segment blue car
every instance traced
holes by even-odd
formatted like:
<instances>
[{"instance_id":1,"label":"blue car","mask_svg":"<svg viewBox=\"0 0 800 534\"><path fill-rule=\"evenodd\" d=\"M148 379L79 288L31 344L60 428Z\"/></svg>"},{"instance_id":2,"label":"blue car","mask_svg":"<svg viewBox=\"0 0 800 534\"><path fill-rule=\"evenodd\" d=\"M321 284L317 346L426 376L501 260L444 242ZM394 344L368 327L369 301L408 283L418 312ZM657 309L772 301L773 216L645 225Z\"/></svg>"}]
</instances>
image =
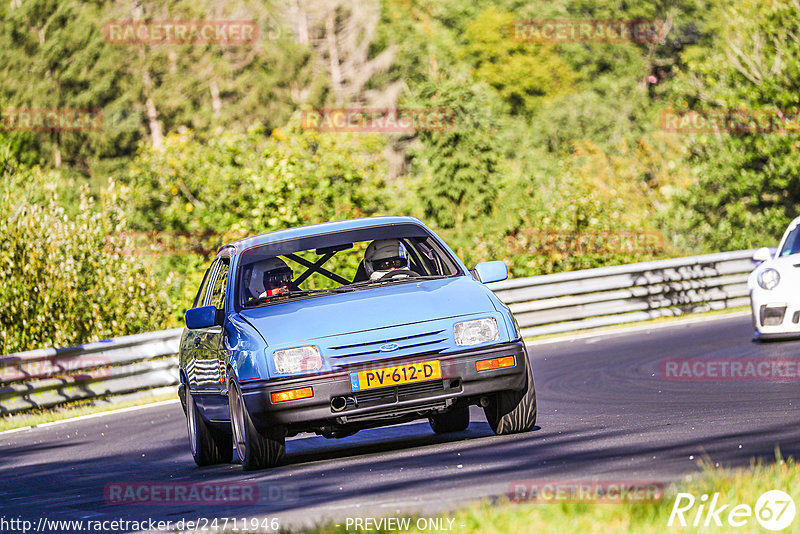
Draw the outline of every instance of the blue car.
<instances>
[{"instance_id":1,"label":"blue car","mask_svg":"<svg viewBox=\"0 0 800 534\"><path fill-rule=\"evenodd\" d=\"M221 247L205 275L192 307L185 313L186 325L180 344L180 397L186 414L191 453L199 466L233 461L233 447L246 470L278 465L284 459L286 438L308 431L331 439L349 436L360 430L427 418L434 433L463 431L469 426L469 405L481 405L495 434L523 433L535 427L536 401L532 371L520 331L509 309L483 284L508 278L507 268L502 261L483 262L470 271L451 249L418 219L410 217L375 217L304 226L251 237Z\"/></svg>"}]
</instances>

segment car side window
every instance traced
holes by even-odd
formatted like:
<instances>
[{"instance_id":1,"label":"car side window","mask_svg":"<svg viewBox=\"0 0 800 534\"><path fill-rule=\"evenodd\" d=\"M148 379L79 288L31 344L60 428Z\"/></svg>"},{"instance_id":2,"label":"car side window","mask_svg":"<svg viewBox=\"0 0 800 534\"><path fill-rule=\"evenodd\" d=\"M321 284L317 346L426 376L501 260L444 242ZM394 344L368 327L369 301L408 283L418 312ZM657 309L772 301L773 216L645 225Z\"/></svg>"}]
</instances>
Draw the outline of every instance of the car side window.
<instances>
[{"instance_id":1,"label":"car side window","mask_svg":"<svg viewBox=\"0 0 800 534\"><path fill-rule=\"evenodd\" d=\"M208 287L211 279L213 275L217 262L215 261L210 265L205 274L203 280L193 303L192 307L195 308L203 305L206 300L206 296L208 291Z\"/></svg>"},{"instance_id":2,"label":"car side window","mask_svg":"<svg viewBox=\"0 0 800 534\"><path fill-rule=\"evenodd\" d=\"M211 300L209 304L214 306L219 309L224 309L224 305L229 267L229 260L223 259L221 261L215 281L214 288L211 296Z\"/></svg>"}]
</instances>

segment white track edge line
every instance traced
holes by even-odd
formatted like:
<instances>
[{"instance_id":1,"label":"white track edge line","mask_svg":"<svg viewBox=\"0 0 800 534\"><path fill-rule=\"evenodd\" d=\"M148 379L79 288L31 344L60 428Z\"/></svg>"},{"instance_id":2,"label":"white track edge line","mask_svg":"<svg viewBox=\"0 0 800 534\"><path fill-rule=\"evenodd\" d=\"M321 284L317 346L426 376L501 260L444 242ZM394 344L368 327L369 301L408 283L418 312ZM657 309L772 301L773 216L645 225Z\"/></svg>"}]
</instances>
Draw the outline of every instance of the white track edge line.
<instances>
[{"instance_id":1,"label":"white track edge line","mask_svg":"<svg viewBox=\"0 0 800 534\"><path fill-rule=\"evenodd\" d=\"M27 430L31 430L35 428L44 428L77 421L102 417L108 415L116 414L172 404L179 402L179 399L167 399L169 400L160 401L129 407L103 411L95 413L78 416L40 424L12 429L0 432L0 436L6 435Z\"/></svg>"}]
</instances>

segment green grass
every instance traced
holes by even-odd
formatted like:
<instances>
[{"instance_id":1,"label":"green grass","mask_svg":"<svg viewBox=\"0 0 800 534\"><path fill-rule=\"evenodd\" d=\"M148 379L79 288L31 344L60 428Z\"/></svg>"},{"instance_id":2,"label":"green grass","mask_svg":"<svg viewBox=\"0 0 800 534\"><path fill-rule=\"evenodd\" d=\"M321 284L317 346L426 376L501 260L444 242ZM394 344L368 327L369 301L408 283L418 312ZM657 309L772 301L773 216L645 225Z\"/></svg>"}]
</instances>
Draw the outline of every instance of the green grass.
<instances>
[{"instance_id":1,"label":"green grass","mask_svg":"<svg viewBox=\"0 0 800 534\"><path fill-rule=\"evenodd\" d=\"M793 459L782 460L776 450L776 463L752 464L749 468L730 470L713 467L707 462L702 472L678 484L666 488L664 498L658 501L619 504L579 502L575 503L530 503L518 504L502 500L495 502L484 501L438 516L446 519L454 519L452 532L477 532L489 534L528 533L625 533L648 534L675 533L761 533L770 532L762 527L754 516L749 517L745 526L735 528L727 524L728 514L737 504L746 504L754 509L759 496L766 491L776 489L785 491L800 505L800 470ZM724 526L716 527L712 519L708 528L702 526L708 506L701 516L700 527L692 527L702 494L709 495L709 502L717 491L720 495L716 506L729 505L719 516ZM692 493L696 500L694 506L684 514L688 527L681 527L677 520L668 528L668 521L678 492ZM332 534L363 531L347 527L342 520L339 527L332 523L303 531L318 534ZM800 532L800 517L795 517L794 521L781 532ZM405 532L432 532L413 528ZM386 530L373 530L369 532L390 532ZM411 522L412 528L416 521L415 516Z\"/></svg>"},{"instance_id":2,"label":"green grass","mask_svg":"<svg viewBox=\"0 0 800 534\"><path fill-rule=\"evenodd\" d=\"M0 432L17 428L40 425L45 423L123 408L148 404L177 398L177 393L170 393L115 403L111 402L97 404L97 400L87 401L80 401L56 408L46 409L15 415L3 416L0 420Z\"/></svg>"}]
</instances>

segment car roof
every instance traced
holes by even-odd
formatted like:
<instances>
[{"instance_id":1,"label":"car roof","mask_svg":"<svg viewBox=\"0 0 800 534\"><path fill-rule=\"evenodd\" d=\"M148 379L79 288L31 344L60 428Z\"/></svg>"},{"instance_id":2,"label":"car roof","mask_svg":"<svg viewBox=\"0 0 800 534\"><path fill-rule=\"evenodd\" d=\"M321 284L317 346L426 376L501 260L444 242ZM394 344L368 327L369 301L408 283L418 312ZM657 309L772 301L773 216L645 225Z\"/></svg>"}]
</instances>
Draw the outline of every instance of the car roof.
<instances>
[{"instance_id":1,"label":"car roof","mask_svg":"<svg viewBox=\"0 0 800 534\"><path fill-rule=\"evenodd\" d=\"M321 223L290 228L247 237L220 247L219 252L228 249L234 249L230 252L235 253L257 245L273 243L286 240L326 234L346 230L357 229L375 226L386 226L396 224L415 224L425 227L424 223L416 217L404 216L378 216Z\"/></svg>"}]
</instances>

